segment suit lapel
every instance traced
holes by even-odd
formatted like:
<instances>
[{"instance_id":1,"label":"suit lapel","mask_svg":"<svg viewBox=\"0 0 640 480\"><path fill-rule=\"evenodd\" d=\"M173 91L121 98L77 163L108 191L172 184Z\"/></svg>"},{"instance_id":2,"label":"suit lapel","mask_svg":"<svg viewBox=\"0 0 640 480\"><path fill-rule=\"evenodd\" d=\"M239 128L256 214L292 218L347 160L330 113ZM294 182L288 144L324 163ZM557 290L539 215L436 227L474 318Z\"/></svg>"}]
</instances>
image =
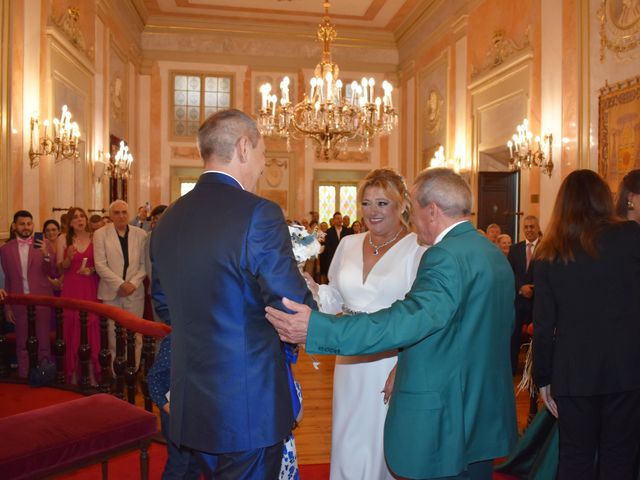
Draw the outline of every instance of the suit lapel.
<instances>
[{"instance_id":1,"label":"suit lapel","mask_svg":"<svg viewBox=\"0 0 640 480\"><path fill-rule=\"evenodd\" d=\"M111 237L111 242L114 246L120 259L124 262L124 257L120 243L119 236L115 226L114 226L110 235Z\"/></svg>"}]
</instances>

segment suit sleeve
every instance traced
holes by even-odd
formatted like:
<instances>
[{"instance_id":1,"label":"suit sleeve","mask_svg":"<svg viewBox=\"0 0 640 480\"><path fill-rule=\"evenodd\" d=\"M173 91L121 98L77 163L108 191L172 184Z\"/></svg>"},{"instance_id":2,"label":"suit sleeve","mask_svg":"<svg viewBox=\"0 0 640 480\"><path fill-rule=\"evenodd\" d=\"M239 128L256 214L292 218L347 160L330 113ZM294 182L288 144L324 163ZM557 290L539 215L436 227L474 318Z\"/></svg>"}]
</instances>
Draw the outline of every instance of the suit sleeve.
<instances>
[{"instance_id":1,"label":"suit sleeve","mask_svg":"<svg viewBox=\"0 0 640 480\"><path fill-rule=\"evenodd\" d=\"M265 305L271 306L286 311L281 301L282 297L286 297L300 303L304 303L313 308L317 308L316 303L313 299L299 270L293 254L290 235L280 208L272 202L263 201L254 210L247 240L247 256L249 269L258 282Z\"/></svg>"},{"instance_id":2,"label":"suit sleeve","mask_svg":"<svg viewBox=\"0 0 640 480\"><path fill-rule=\"evenodd\" d=\"M162 288L158 275L152 272L157 271L153 266L155 254L153 243L155 238L151 235L149 249L149 260L151 263L152 276L150 280L150 289L154 310L163 323L170 325L171 321L170 314L165 294Z\"/></svg>"},{"instance_id":3,"label":"suit sleeve","mask_svg":"<svg viewBox=\"0 0 640 480\"><path fill-rule=\"evenodd\" d=\"M351 355L375 353L408 346L414 344L447 327L455 316L461 302L462 292L459 267L456 258L443 249L436 246L429 249L422 257L416 278L411 289L404 299L397 301L388 308L371 314L360 314L349 317L338 317L315 312L311 316L306 345L306 350L312 353Z\"/></svg>"},{"instance_id":4,"label":"suit sleeve","mask_svg":"<svg viewBox=\"0 0 640 480\"><path fill-rule=\"evenodd\" d=\"M136 237L135 246L138 250L138 266L137 273L128 281L131 283L137 288L143 283L144 279L147 275L146 264L146 250L145 246L147 233L142 230L136 233Z\"/></svg>"},{"instance_id":5,"label":"suit sleeve","mask_svg":"<svg viewBox=\"0 0 640 480\"><path fill-rule=\"evenodd\" d=\"M544 261L535 261L535 290L533 316L534 329L533 340L533 376L535 384L540 387L551 384L553 354L554 334L557 321L557 313L556 304L549 280L549 269L551 265Z\"/></svg>"}]
</instances>

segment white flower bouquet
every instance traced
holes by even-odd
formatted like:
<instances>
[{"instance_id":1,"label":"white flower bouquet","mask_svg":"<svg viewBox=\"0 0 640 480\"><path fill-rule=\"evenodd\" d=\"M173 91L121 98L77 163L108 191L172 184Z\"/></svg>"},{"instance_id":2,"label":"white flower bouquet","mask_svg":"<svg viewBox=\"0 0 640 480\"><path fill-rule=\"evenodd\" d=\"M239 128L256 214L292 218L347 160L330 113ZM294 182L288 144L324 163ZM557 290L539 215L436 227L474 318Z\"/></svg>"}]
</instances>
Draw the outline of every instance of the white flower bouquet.
<instances>
[{"instance_id":1,"label":"white flower bouquet","mask_svg":"<svg viewBox=\"0 0 640 480\"><path fill-rule=\"evenodd\" d=\"M321 250L321 246L315 234L307 232L305 227L298 225L290 225L289 228L290 235L294 256L298 264L302 264L308 260L317 257Z\"/></svg>"}]
</instances>

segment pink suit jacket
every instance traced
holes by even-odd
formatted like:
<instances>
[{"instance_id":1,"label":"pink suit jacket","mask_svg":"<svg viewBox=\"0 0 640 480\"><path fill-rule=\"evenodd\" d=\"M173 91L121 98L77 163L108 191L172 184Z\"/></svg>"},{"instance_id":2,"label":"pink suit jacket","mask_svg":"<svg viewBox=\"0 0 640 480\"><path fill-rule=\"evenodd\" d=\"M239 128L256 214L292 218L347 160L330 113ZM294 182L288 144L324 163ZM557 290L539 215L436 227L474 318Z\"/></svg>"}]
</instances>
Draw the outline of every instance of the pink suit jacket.
<instances>
[{"instance_id":1,"label":"pink suit jacket","mask_svg":"<svg viewBox=\"0 0 640 480\"><path fill-rule=\"evenodd\" d=\"M41 249L37 249L31 246L29 252L27 277L29 285L30 294L39 295L53 295L52 288L47 276L56 276L55 267L52 261L45 261ZM21 265L17 240L14 239L9 241L0 248L0 258L5 276L5 290L10 293L24 294L22 279Z\"/></svg>"}]
</instances>

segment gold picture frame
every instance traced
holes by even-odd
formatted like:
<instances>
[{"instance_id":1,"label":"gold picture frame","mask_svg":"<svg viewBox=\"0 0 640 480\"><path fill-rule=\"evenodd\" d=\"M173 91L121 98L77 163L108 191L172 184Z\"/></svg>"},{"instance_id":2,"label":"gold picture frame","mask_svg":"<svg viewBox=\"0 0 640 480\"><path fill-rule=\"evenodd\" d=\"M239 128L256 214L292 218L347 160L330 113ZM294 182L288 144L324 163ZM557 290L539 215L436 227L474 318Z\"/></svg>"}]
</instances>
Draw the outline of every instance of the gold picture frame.
<instances>
[{"instance_id":1,"label":"gold picture frame","mask_svg":"<svg viewBox=\"0 0 640 480\"><path fill-rule=\"evenodd\" d=\"M619 184L623 177L631 170L640 168L640 75L612 86L606 85L600 90L599 103L599 127L598 132L599 138L598 171L611 187L612 191L616 192Z\"/></svg>"}]
</instances>

